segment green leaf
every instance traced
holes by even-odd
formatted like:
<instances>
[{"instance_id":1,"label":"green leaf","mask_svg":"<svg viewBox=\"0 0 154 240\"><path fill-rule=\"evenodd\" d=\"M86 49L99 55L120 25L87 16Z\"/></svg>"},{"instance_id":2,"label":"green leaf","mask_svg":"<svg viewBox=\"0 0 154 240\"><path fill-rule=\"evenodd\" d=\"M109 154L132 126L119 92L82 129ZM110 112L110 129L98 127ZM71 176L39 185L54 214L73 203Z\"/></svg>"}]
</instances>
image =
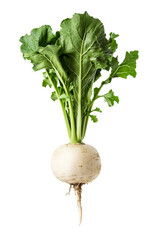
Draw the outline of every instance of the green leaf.
<instances>
[{"instance_id":1,"label":"green leaf","mask_svg":"<svg viewBox=\"0 0 154 240\"><path fill-rule=\"evenodd\" d=\"M119 62L118 61L118 57L113 57L111 63L111 67L112 69L111 76L113 72L113 76L114 78L114 73L118 68Z\"/></svg>"},{"instance_id":2,"label":"green leaf","mask_svg":"<svg viewBox=\"0 0 154 240\"><path fill-rule=\"evenodd\" d=\"M67 95L63 93L63 94L60 95L59 99L63 99L68 100L69 99L69 95L68 97Z\"/></svg>"},{"instance_id":3,"label":"green leaf","mask_svg":"<svg viewBox=\"0 0 154 240\"><path fill-rule=\"evenodd\" d=\"M94 123L99 121L98 120L98 119L96 115L90 115L92 114L89 115L91 119Z\"/></svg>"},{"instance_id":4,"label":"green leaf","mask_svg":"<svg viewBox=\"0 0 154 240\"><path fill-rule=\"evenodd\" d=\"M95 100L99 97L97 96L100 88L96 87L94 89L94 96Z\"/></svg>"},{"instance_id":5,"label":"green leaf","mask_svg":"<svg viewBox=\"0 0 154 240\"><path fill-rule=\"evenodd\" d=\"M96 107L95 109L90 112L92 112L96 111L101 113L102 112L100 108Z\"/></svg>"},{"instance_id":6,"label":"green leaf","mask_svg":"<svg viewBox=\"0 0 154 240\"><path fill-rule=\"evenodd\" d=\"M45 78L44 80L43 78L42 86L45 87L48 85L51 89L52 84L51 80L49 78Z\"/></svg>"},{"instance_id":7,"label":"green leaf","mask_svg":"<svg viewBox=\"0 0 154 240\"><path fill-rule=\"evenodd\" d=\"M48 45L55 37L50 26L48 25L43 25L42 27L36 28L32 30L30 35L27 34L21 37L20 40L20 41L22 44L20 49L23 54L24 59L29 59L32 55L36 54L40 47L44 47Z\"/></svg>"},{"instance_id":8,"label":"green leaf","mask_svg":"<svg viewBox=\"0 0 154 240\"><path fill-rule=\"evenodd\" d=\"M48 69L52 68L51 64L50 63L44 56L39 53L36 53L32 55L27 58L29 60L30 60L33 65L33 70L36 71L43 69Z\"/></svg>"},{"instance_id":9,"label":"green leaf","mask_svg":"<svg viewBox=\"0 0 154 240\"><path fill-rule=\"evenodd\" d=\"M112 32L110 33L110 37L112 40L118 37L119 37L119 35Z\"/></svg>"},{"instance_id":10,"label":"green leaf","mask_svg":"<svg viewBox=\"0 0 154 240\"><path fill-rule=\"evenodd\" d=\"M94 82L98 80L101 76L101 70L103 69L97 69L95 75Z\"/></svg>"},{"instance_id":11,"label":"green leaf","mask_svg":"<svg viewBox=\"0 0 154 240\"><path fill-rule=\"evenodd\" d=\"M54 101L58 99L62 99L66 101L69 99L69 95L68 97L64 92L63 94L63 90L62 87L58 87L55 92L54 90L51 95L51 99ZM57 90L57 94L56 92Z\"/></svg>"},{"instance_id":12,"label":"green leaf","mask_svg":"<svg viewBox=\"0 0 154 240\"><path fill-rule=\"evenodd\" d=\"M61 24L59 43L61 46L61 52L63 56L62 60L69 77L73 83L74 106L74 110L76 117L80 115L81 119L86 109L87 104L90 100L91 92L91 88L93 81L100 77L100 69L106 67L106 50L108 47L108 42L106 38L103 25L100 20L90 17L86 11L84 14L74 14L71 19L65 19ZM82 103L80 107L81 100Z\"/></svg>"},{"instance_id":13,"label":"green leaf","mask_svg":"<svg viewBox=\"0 0 154 240\"><path fill-rule=\"evenodd\" d=\"M116 39L119 35L111 32L110 35L109 43L110 47L110 48L113 54L115 52L118 46L117 41L116 43L115 37Z\"/></svg>"},{"instance_id":14,"label":"green leaf","mask_svg":"<svg viewBox=\"0 0 154 240\"><path fill-rule=\"evenodd\" d=\"M47 47L40 49L39 54L40 52L40 54L44 59L44 61L46 61L51 65L49 66L53 68L56 74L60 81L67 81L67 76L65 71L62 66L61 62L59 58L59 52L58 54L59 48L59 47L55 45L48 45ZM36 61L36 63L32 62L35 64L34 69L34 70L38 70L39 68L39 64L38 66Z\"/></svg>"},{"instance_id":15,"label":"green leaf","mask_svg":"<svg viewBox=\"0 0 154 240\"><path fill-rule=\"evenodd\" d=\"M103 96L105 101L107 102L109 107L114 106L114 102L115 102L119 103L119 99L118 96L115 96L113 91L111 89L109 92L103 95L101 96Z\"/></svg>"},{"instance_id":16,"label":"green leaf","mask_svg":"<svg viewBox=\"0 0 154 240\"><path fill-rule=\"evenodd\" d=\"M54 101L56 101L58 99L57 95L55 91L53 91L51 95L51 99Z\"/></svg>"},{"instance_id":17,"label":"green leaf","mask_svg":"<svg viewBox=\"0 0 154 240\"><path fill-rule=\"evenodd\" d=\"M72 81L69 85L69 91L70 93L73 89L73 85Z\"/></svg>"},{"instance_id":18,"label":"green leaf","mask_svg":"<svg viewBox=\"0 0 154 240\"><path fill-rule=\"evenodd\" d=\"M63 93L62 92L63 90L61 86L57 87L57 85L55 88L56 90L52 92L51 97L52 100L54 101L58 99L59 97L60 99L60 97Z\"/></svg>"},{"instance_id":19,"label":"green leaf","mask_svg":"<svg viewBox=\"0 0 154 240\"><path fill-rule=\"evenodd\" d=\"M43 72L43 75L44 79L42 83L42 86L45 87L48 85L51 89L52 84L57 90L58 80L57 76L54 70L53 69L49 69L48 71L48 75L47 72Z\"/></svg>"},{"instance_id":20,"label":"green leaf","mask_svg":"<svg viewBox=\"0 0 154 240\"><path fill-rule=\"evenodd\" d=\"M98 120L96 115L92 115L91 113L95 111L96 112L100 112L101 113L102 112L100 108L96 107L96 108L90 111L87 111L85 116L90 116L90 117L93 122L97 122Z\"/></svg>"},{"instance_id":21,"label":"green leaf","mask_svg":"<svg viewBox=\"0 0 154 240\"><path fill-rule=\"evenodd\" d=\"M60 36L60 32L58 30L55 34L54 39L53 37L50 43L50 45L55 45L57 43Z\"/></svg>"},{"instance_id":22,"label":"green leaf","mask_svg":"<svg viewBox=\"0 0 154 240\"><path fill-rule=\"evenodd\" d=\"M49 45L51 44L55 44L61 33L57 32L55 36L53 35L51 27L47 25L32 30L30 35L26 35L20 38L21 43L22 41L21 50L24 58L30 60L33 65L34 72L44 68L49 69L53 68L55 71L59 79L63 81L65 80L66 82L67 77L65 72L61 64L59 57L59 46L55 45Z\"/></svg>"},{"instance_id":23,"label":"green leaf","mask_svg":"<svg viewBox=\"0 0 154 240\"><path fill-rule=\"evenodd\" d=\"M118 64L118 60L116 59L114 59L115 63L114 61L112 68L113 67L111 74L112 77L121 77L126 79L128 75L130 75L134 77L136 77L136 61L138 58L138 51L133 51L129 52L126 52L125 58L123 62L119 65Z\"/></svg>"}]
</instances>

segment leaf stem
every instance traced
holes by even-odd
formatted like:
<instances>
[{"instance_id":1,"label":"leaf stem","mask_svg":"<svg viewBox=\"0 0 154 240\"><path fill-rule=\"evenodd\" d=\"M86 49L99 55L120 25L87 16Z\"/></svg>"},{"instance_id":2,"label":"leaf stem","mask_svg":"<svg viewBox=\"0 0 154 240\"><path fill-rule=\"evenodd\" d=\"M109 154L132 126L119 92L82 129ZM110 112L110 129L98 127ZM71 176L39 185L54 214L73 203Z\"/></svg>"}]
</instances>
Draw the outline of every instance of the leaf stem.
<instances>
[{"instance_id":1,"label":"leaf stem","mask_svg":"<svg viewBox=\"0 0 154 240\"><path fill-rule=\"evenodd\" d=\"M89 114L88 116L85 116L83 122L82 135L81 140L83 140L84 139L87 128L89 118Z\"/></svg>"},{"instance_id":2,"label":"leaf stem","mask_svg":"<svg viewBox=\"0 0 154 240\"><path fill-rule=\"evenodd\" d=\"M66 125L69 138L71 139L71 133L70 124L68 118L68 114L67 113L63 102L62 99L59 98L59 99L62 109L65 121L65 123ZM60 97L58 92L55 86L54 85L54 84L51 78L47 69L45 70L46 72L48 77L51 81L56 93L58 97Z\"/></svg>"},{"instance_id":3,"label":"leaf stem","mask_svg":"<svg viewBox=\"0 0 154 240\"><path fill-rule=\"evenodd\" d=\"M70 96L66 87L64 83L63 82L62 80L62 84L63 84L66 95L69 96L68 101L69 108L70 114L71 129L71 135L70 137L71 143L75 143L77 142L76 135L76 129L75 124L74 113L72 104Z\"/></svg>"},{"instance_id":4,"label":"leaf stem","mask_svg":"<svg viewBox=\"0 0 154 240\"><path fill-rule=\"evenodd\" d=\"M45 55L44 56L50 63L52 67L53 67L58 78L62 84L64 88L65 93L68 97L69 95L68 102L70 114L71 129L70 132L71 132L70 135L70 139L71 143L75 143L77 142L76 135L76 131L75 124L74 115L72 103L70 97L66 86L63 80L63 78L59 72L56 67L50 59ZM67 76L64 77L67 78Z\"/></svg>"},{"instance_id":5,"label":"leaf stem","mask_svg":"<svg viewBox=\"0 0 154 240\"><path fill-rule=\"evenodd\" d=\"M97 98L99 93L100 93L101 90L104 85L110 83L112 79L112 75L110 73L110 75L106 80L102 81L97 93L92 99L89 107L88 112L91 112L94 102ZM89 114L88 116L85 116L83 124L82 139L82 141L85 136L87 128L89 118Z\"/></svg>"},{"instance_id":6,"label":"leaf stem","mask_svg":"<svg viewBox=\"0 0 154 240\"><path fill-rule=\"evenodd\" d=\"M78 142L81 142L82 134L82 59L83 47L85 38L85 34L86 34L85 32L82 40L82 41L80 53L79 66L80 64L79 71L79 76L78 91L78 104L77 119L77 138Z\"/></svg>"}]
</instances>

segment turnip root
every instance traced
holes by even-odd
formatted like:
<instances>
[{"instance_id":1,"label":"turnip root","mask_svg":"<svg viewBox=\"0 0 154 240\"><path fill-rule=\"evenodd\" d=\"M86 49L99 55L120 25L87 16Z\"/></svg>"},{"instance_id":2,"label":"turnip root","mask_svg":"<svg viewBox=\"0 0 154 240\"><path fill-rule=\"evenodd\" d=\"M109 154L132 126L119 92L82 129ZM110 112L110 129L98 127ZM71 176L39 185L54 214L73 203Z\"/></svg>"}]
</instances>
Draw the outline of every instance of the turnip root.
<instances>
[{"instance_id":1,"label":"turnip root","mask_svg":"<svg viewBox=\"0 0 154 240\"><path fill-rule=\"evenodd\" d=\"M82 185L88 183L92 181L99 175L101 168L101 162L99 154L95 148L90 145L76 143L78 144L73 144L69 143L61 146L57 148L53 154L52 158L51 163L52 170L55 176L60 180L69 184L74 187L75 194L77 198L78 209L79 209L80 222L81 224L82 216L81 197Z\"/></svg>"}]
</instances>

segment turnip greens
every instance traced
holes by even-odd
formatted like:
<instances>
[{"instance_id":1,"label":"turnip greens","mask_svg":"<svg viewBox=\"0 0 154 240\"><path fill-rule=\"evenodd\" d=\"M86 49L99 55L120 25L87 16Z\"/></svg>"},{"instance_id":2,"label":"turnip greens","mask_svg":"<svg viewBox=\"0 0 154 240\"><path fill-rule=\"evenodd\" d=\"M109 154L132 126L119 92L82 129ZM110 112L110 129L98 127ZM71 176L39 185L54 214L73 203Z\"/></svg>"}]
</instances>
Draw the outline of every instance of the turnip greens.
<instances>
[{"instance_id":1,"label":"turnip greens","mask_svg":"<svg viewBox=\"0 0 154 240\"><path fill-rule=\"evenodd\" d=\"M103 86L110 83L112 79L117 77L126 78L130 75L135 78L136 74L136 61L138 58L138 51L126 52L123 62L119 63L117 56L114 56L116 50L118 46L116 40L118 35L111 32L107 39L102 22L101 21L90 16L86 12L83 14L79 14L75 13L71 19L66 19L62 21L60 30L54 34L50 26L46 25L33 29L29 35L25 35L20 38L21 46L21 51L23 54L24 59L30 60L33 65L33 70L36 71L44 69L42 86L48 86L53 88L51 99L54 101L59 99L64 116L69 137L71 143L80 143L83 141L86 131L89 117L93 122L97 122L97 116L92 113L97 112L102 112L98 107L93 108L93 104L98 98L103 97L109 107L113 106L115 102L119 103L119 98L115 96L113 91L111 89L108 93L101 95L100 93ZM105 70L109 72L108 78L100 83L100 86L94 88L94 84L101 76L101 70Z\"/></svg>"}]
</instances>

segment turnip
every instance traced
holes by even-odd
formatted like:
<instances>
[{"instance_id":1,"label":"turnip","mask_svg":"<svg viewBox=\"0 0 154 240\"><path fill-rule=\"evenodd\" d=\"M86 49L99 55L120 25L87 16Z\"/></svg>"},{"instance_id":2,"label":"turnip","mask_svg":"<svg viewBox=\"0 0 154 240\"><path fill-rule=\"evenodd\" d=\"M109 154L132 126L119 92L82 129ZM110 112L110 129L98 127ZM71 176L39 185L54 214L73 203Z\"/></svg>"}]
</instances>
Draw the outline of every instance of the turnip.
<instances>
[{"instance_id":1,"label":"turnip","mask_svg":"<svg viewBox=\"0 0 154 240\"><path fill-rule=\"evenodd\" d=\"M53 154L51 163L52 167L52 170L54 174L58 179L71 185L74 187L75 194L76 194L79 211L80 217L80 224L82 219L81 197L81 189L82 185L88 183L92 181L99 175L101 168L101 164L100 157L96 149L90 145L77 143L79 144L73 144L69 143L71 144L66 144L61 146L57 149L55 151Z\"/></svg>"},{"instance_id":2,"label":"turnip","mask_svg":"<svg viewBox=\"0 0 154 240\"><path fill-rule=\"evenodd\" d=\"M72 18L68 18L62 21L60 31L53 34L51 27L48 25L44 25L39 28L33 29L30 35L26 34L20 38L21 45L21 49L24 59L30 60L33 65L34 72L44 68L42 86L53 88L51 99L55 101L59 99L67 129L69 139L69 143L61 146L53 153L51 164L54 175L60 180L67 183L74 189L78 204L81 222L82 218L81 197L82 185L91 182L99 175L101 168L101 163L99 154L93 146L88 145L83 142L86 132L89 118L94 122L98 121L98 117L92 113L97 112L103 112L100 108L94 106L95 101L100 98L104 98L110 108L115 102L119 103L119 99L110 88L109 93L104 93L100 94L103 86L110 83L113 78L121 77L126 78L130 75L136 78L136 61L138 58L138 51L127 52L123 61L119 64L118 57L114 55L118 46L116 40L118 35L111 32L107 39L102 22L90 16L86 12L82 14L75 13ZM109 77L99 83L98 79L101 77L101 70L109 71Z\"/></svg>"}]
</instances>

